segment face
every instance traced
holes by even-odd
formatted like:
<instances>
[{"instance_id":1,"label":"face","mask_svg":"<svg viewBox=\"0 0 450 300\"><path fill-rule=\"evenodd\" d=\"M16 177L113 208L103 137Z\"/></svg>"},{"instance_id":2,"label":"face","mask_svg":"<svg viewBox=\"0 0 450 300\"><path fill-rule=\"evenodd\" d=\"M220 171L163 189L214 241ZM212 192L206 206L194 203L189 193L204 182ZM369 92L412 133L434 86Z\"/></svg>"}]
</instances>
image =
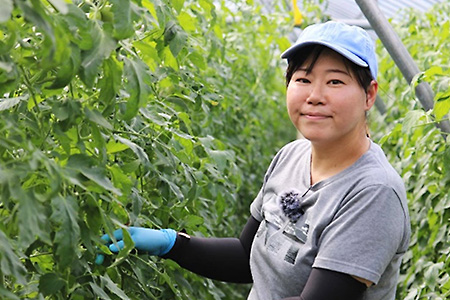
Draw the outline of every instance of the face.
<instances>
[{"instance_id":1,"label":"face","mask_svg":"<svg viewBox=\"0 0 450 300\"><path fill-rule=\"evenodd\" d=\"M365 138L366 122L365 113L374 105L377 89L377 83L373 80L366 92L358 82L351 70L345 64L342 56L331 50L325 49L320 55L310 72L306 72L311 61L307 59L303 65L294 73L287 87L287 106L290 119L303 136L308 139L314 144L343 143L352 141L352 138Z\"/></svg>"}]
</instances>

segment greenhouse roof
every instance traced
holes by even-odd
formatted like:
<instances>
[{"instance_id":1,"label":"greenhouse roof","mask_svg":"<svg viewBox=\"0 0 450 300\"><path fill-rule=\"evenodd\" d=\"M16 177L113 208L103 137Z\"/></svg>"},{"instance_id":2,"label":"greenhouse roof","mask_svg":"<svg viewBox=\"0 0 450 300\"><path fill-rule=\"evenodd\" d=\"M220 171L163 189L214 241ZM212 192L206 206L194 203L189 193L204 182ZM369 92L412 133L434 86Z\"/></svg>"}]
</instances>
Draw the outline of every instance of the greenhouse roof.
<instances>
[{"instance_id":1,"label":"greenhouse roof","mask_svg":"<svg viewBox=\"0 0 450 300\"><path fill-rule=\"evenodd\" d=\"M359 26L367 30L372 37L376 40L377 36L355 0L325 0L321 1L317 0L311 0L323 7L323 13L327 15L334 20L341 21L348 24ZM394 22L404 17L408 10L416 10L422 12L426 12L434 5L445 2L450 0L371 0L376 2L381 12L385 18L390 19ZM277 1L273 0L259 0L267 12L273 11L274 6ZM291 41L295 41L300 32L300 28L294 28L293 32L288 36ZM292 0L284 0L284 4L288 7L292 7ZM297 0L300 11L302 11L303 0ZM318 2L324 2L321 4Z\"/></svg>"},{"instance_id":2,"label":"greenhouse roof","mask_svg":"<svg viewBox=\"0 0 450 300\"><path fill-rule=\"evenodd\" d=\"M395 20L404 16L399 12L411 9L417 10L425 12L435 4L441 3L449 0L378 0L378 6L386 18ZM328 0L328 7L325 8L324 12L329 15L334 19L347 21L349 23L355 23L362 22L362 25L367 22L364 16L355 1L343 0Z\"/></svg>"},{"instance_id":3,"label":"greenhouse roof","mask_svg":"<svg viewBox=\"0 0 450 300\"><path fill-rule=\"evenodd\" d=\"M322 11L333 19L355 24L364 27L369 27L367 20L354 0L324 0L322 5L324 9ZM433 5L445 2L450 0L372 0L377 2L380 9L386 18L396 20L400 19L405 15L400 12L404 11L405 12L410 9L417 10L424 12L430 9ZM263 5L265 12L271 12L278 1L274 0L258 0ZM292 0L284 0L285 5L288 7L292 7ZM302 0L297 0L298 5L301 11ZM314 0L314 2L319 3L319 0Z\"/></svg>"}]
</instances>

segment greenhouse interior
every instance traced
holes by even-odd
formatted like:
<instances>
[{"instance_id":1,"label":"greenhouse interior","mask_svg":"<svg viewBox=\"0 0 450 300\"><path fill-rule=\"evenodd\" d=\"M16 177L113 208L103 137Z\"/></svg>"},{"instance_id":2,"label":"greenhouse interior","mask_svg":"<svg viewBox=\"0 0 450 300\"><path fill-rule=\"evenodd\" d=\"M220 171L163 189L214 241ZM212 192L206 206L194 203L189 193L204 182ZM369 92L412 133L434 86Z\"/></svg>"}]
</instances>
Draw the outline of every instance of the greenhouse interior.
<instances>
[{"instance_id":1,"label":"greenhouse interior","mask_svg":"<svg viewBox=\"0 0 450 300\"><path fill-rule=\"evenodd\" d=\"M450 2L446 0L0 0L0 299L74 299L191 299L214 300L243 299L330 299L330 294L342 299L399 300L450 299ZM371 45L363 55L349 47L352 41L342 35L327 35L330 44L302 40L312 29L336 26ZM373 178L370 167L376 164L378 172Z\"/></svg>"}]
</instances>

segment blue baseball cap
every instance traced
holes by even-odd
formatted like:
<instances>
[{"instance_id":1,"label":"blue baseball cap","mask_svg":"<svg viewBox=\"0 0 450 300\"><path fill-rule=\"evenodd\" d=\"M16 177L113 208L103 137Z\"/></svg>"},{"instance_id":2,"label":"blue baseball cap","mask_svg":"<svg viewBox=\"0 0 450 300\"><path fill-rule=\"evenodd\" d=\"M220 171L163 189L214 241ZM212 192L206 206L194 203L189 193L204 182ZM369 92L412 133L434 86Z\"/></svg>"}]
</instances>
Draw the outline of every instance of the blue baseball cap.
<instances>
[{"instance_id":1,"label":"blue baseball cap","mask_svg":"<svg viewBox=\"0 0 450 300\"><path fill-rule=\"evenodd\" d=\"M314 44L324 45L342 55L357 65L364 67L369 67L373 79L376 80L378 68L373 40L365 30L357 26L348 25L341 22L329 21L325 23L311 25L305 28L300 35L294 45L282 53L281 57L289 60L297 54L299 50L306 46Z\"/></svg>"}]
</instances>

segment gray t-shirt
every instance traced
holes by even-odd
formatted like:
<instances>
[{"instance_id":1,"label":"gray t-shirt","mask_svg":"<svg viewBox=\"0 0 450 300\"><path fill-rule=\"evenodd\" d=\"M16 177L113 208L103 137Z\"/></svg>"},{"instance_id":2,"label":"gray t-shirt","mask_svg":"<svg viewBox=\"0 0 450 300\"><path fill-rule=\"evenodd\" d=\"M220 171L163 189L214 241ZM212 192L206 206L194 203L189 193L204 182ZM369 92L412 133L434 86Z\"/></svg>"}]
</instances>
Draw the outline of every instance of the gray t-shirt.
<instances>
[{"instance_id":1,"label":"gray t-shirt","mask_svg":"<svg viewBox=\"0 0 450 300\"><path fill-rule=\"evenodd\" d=\"M369 150L351 166L336 175L310 186L311 143L306 140L297 140L285 146L274 158L265 176L263 186L250 208L252 216L261 222L252 245L250 263L254 283L248 299L253 300L278 299L299 296L305 285L313 266L357 276L372 281L375 285L367 289L364 299L377 300L390 300L395 298L395 293L402 256L407 249L410 236L410 224L404 185L400 177L389 163L380 147L372 142ZM280 207L280 197L290 191L294 191L298 194L304 213L297 221L290 221Z\"/></svg>"}]
</instances>

